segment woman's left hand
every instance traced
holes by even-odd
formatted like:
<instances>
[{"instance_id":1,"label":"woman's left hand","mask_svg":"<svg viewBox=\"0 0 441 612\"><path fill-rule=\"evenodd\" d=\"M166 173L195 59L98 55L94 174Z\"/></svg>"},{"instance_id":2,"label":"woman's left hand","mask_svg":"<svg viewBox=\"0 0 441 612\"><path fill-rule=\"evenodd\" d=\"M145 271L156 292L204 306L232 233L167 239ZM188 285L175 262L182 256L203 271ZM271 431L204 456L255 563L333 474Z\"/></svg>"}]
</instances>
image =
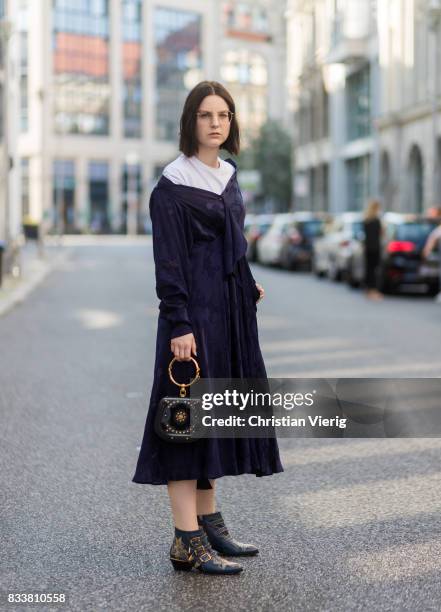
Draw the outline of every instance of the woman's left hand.
<instances>
[{"instance_id":1,"label":"woman's left hand","mask_svg":"<svg viewBox=\"0 0 441 612\"><path fill-rule=\"evenodd\" d=\"M257 301L256 303L260 302L263 298L265 294L265 292L262 286L256 282L257 283L255 283L258 290L259 290L260 296Z\"/></svg>"}]
</instances>

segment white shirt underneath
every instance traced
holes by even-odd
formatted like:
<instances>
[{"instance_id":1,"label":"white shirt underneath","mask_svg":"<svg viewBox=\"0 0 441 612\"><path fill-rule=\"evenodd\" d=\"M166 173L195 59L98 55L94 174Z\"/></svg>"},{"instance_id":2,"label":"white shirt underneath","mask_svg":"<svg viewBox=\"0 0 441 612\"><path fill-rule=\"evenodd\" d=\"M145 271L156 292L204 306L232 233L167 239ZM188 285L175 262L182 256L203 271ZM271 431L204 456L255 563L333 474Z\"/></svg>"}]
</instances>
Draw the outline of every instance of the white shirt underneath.
<instances>
[{"instance_id":1,"label":"white shirt underneath","mask_svg":"<svg viewBox=\"0 0 441 612\"><path fill-rule=\"evenodd\" d=\"M162 174L174 183L208 190L220 195L224 190L229 180L235 171L234 166L218 157L219 168L214 168L209 166L201 161L195 156L188 157L182 153L177 158L165 167Z\"/></svg>"}]
</instances>

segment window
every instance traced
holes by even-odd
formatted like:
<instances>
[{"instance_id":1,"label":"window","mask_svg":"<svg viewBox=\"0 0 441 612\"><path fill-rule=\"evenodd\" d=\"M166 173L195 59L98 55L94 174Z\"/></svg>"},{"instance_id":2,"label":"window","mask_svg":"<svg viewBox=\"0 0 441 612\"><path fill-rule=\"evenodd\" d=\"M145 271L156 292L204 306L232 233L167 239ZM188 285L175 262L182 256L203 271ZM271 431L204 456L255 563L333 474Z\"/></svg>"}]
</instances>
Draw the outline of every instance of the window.
<instances>
[{"instance_id":1,"label":"window","mask_svg":"<svg viewBox=\"0 0 441 612\"><path fill-rule=\"evenodd\" d=\"M4 60L4 42L1 35L0 36L0 68L4 67L3 66ZM5 16L5 5L4 0L0 0L0 20L4 18ZM1 25L0 23L0 27L1 29Z\"/></svg>"},{"instance_id":2,"label":"window","mask_svg":"<svg viewBox=\"0 0 441 612\"><path fill-rule=\"evenodd\" d=\"M54 25L52 42L54 74L54 113L55 131L59 133L104 135L109 133L110 94L109 65L109 9L108 0L53 0L54 12Z\"/></svg>"},{"instance_id":3,"label":"window","mask_svg":"<svg viewBox=\"0 0 441 612\"><path fill-rule=\"evenodd\" d=\"M365 156L353 159L346 162L347 174L348 196L348 204L347 209L350 211L360 211L364 209L368 197L370 186L370 160L369 156Z\"/></svg>"},{"instance_id":4,"label":"window","mask_svg":"<svg viewBox=\"0 0 441 612\"><path fill-rule=\"evenodd\" d=\"M142 17L142 4L141 0L123 0L122 5L123 24L122 31L123 40L122 44L123 80L123 132L125 137L130 138L142 138L142 66L141 62L142 52L142 39L141 35Z\"/></svg>"},{"instance_id":5,"label":"window","mask_svg":"<svg viewBox=\"0 0 441 612\"><path fill-rule=\"evenodd\" d=\"M140 164L130 164L124 163L122 170L121 182L122 200L122 232L126 233L127 229L129 210L131 205L135 208L134 215L136 219L136 229L137 233L144 233L143 224L145 217L145 211L143 211L141 206L142 198L142 170Z\"/></svg>"},{"instance_id":6,"label":"window","mask_svg":"<svg viewBox=\"0 0 441 612\"><path fill-rule=\"evenodd\" d=\"M156 139L174 141L178 138L178 127L180 114L187 94L202 78L201 27L201 17L198 13L157 7L154 15L156 75Z\"/></svg>"},{"instance_id":7,"label":"window","mask_svg":"<svg viewBox=\"0 0 441 612\"><path fill-rule=\"evenodd\" d=\"M29 195L29 158L21 158L20 162L21 168L21 187L22 209L22 216L24 217L28 216L30 212Z\"/></svg>"},{"instance_id":8,"label":"window","mask_svg":"<svg viewBox=\"0 0 441 612\"><path fill-rule=\"evenodd\" d=\"M2 141L4 136L3 132L4 126L4 91L3 86L0 82L0 142Z\"/></svg>"},{"instance_id":9,"label":"window","mask_svg":"<svg viewBox=\"0 0 441 612\"><path fill-rule=\"evenodd\" d=\"M93 232L102 233L109 231L110 227L109 220L109 188L108 184L109 176L109 170L108 163L104 161L91 161L89 164L89 175L90 227Z\"/></svg>"},{"instance_id":10,"label":"window","mask_svg":"<svg viewBox=\"0 0 441 612\"><path fill-rule=\"evenodd\" d=\"M268 15L265 7L259 6L257 2L229 2L223 2L222 12L223 16L223 25L228 30L234 30L238 32L262 34L268 34L269 28Z\"/></svg>"},{"instance_id":11,"label":"window","mask_svg":"<svg viewBox=\"0 0 441 612\"><path fill-rule=\"evenodd\" d=\"M65 233L75 230L75 212L74 208L75 188L75 168L73 160L54 160L53 165L53 197L54 225Z\"/></svg>"},{"instance_id":12,"label":"window","mask_svg":"<svg viewBox=\"0 0 441 612\"><path fill-rule=\"evenodd\" d=\"M29 51L28 46L28 8L27 1L21 0L19 5L18 20L19 48L19 56L20 56L18 72L19 72L19 96L20 112L19 116L20 128L21 132L26 132L29 128L29 117L28 74L28 55Z\"/></svg>"},{"instance_id":13,"label":"window","mask_svg":"<svg viewBox=\"0 0 441 612\"><path fill-rule=\"evenodd\" d=\"M236 103L236 111L240 122L244 145L250 142L253 137L257 136L259 129L265 122L267 117L268 77L267 63L263 56L247 49L228 50L224 55L221 70L221 75Z\"/></svg>"},{"instance_id":14,"label":"window","mask_svg":"<svg viewBox=\"0 0 441 612\"><path fill-rule=\"evenodd\" d=\"M352 140L370 135L371 129L371 114L369 72L369 65L358 72L348 77L346 86L347 88L347 96L348 140Z\"/></svg>"}]
</instances>

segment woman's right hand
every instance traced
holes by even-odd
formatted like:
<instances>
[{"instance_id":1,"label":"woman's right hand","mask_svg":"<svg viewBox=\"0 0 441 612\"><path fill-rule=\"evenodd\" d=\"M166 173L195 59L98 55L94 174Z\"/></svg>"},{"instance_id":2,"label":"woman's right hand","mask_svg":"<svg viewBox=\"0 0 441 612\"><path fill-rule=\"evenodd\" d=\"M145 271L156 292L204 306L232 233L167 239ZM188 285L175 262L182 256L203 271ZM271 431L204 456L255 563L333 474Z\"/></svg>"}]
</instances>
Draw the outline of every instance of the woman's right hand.
<instances>
[{"instance_id":1,"label":"woman's right hand","mask_svg":"<svg viewBox=\"0 0 441 612\"><path fill-rule=\"evenodd\" d=\"M195 339L193 333L189 333L182 336L174 337L176 338L171 339L171 351L175 357L179 361L190 361L192 352L195 356L197 355L196 348L196 344Z\"/></svg>"}]
</instances>

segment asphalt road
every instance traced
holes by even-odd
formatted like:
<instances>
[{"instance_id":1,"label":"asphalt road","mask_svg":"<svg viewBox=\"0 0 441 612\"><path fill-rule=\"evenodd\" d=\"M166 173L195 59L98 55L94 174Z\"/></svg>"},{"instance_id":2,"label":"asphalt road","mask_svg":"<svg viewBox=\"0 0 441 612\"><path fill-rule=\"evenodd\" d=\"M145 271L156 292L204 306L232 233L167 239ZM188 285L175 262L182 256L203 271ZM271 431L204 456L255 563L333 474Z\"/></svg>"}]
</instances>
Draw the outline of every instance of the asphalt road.
<instances>
[{"instance_id":1,"label":"asphalt road","mask_svg":"<svg viewBox=\"0 0 441 612\"><path fill-rule=\"evenodd\" d=\"M6 593L52 592L67 594L68 604L51 609L87 611L218 610L288 611L440 610L441 529L441 439L280 439L284 473L263 479L248 475L218 479L218 503L234 536L258 544L260 556L243 560L245 571L231 578L174 572L168 558L173 528L165 488L131 483L149 400L153 364L157 309L150 244L142 241L127 243L117 240L70 246L71 254L25 301L0 319L1 509L1 610L30 609L7 604ZM260 340L269 376L313 377L440 376L441 307L425 297L396 297L377 303L367 302L361 293L304 275L253 266L254 277L265 287L266 297L258 306Z\"/></svg>"}]
</instances>

